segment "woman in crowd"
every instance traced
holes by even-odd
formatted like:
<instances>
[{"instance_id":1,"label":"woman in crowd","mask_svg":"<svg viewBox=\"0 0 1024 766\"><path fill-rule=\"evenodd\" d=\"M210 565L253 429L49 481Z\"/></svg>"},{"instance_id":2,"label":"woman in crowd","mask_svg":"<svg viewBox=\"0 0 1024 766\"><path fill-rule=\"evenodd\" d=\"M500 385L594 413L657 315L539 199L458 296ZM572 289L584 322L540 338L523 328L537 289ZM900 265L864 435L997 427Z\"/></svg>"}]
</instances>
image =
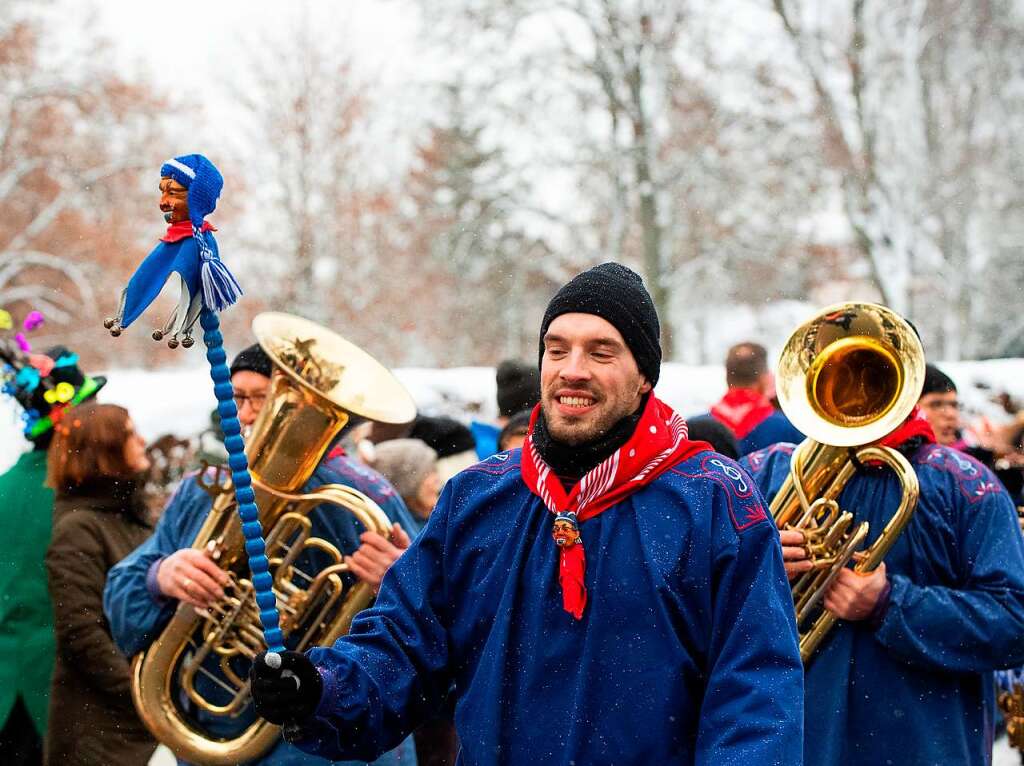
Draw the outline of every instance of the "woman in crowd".
<instances>
[{"instance_id":1,"label":"woman in crowd","mask_svg":"<svg viewBox=\"0 0 1024 766\"><path fill-rule=\"evenodd\" d=\"M418 532L426 522L437 501L442 484L437 465L438 453L420 439L405 438L385 441L375 445L373 452L373 467L388 479L420 526L414 532Z\"/></svg>"},{"instance_id":2,"label":"woman in crowd","mask_svg":"<svg viewBox=\"0 0 1024 766\"><path fill-rule=\"evenodd\" d=\"M55 617L56 661L50 697L49 725L45 750L46 763L85 766L115 764L130 766L147 763L157 745L137 717L130 696L129 663L112 642L102 606L102 595L108 570L152 533L142 499L140 475L149 467L145 441L137 434L127 411L120 406L92 404L70 412L58 425L48 460L48 483L55 491L53 534L46 561Z\"/></svg>"}]
</instances>

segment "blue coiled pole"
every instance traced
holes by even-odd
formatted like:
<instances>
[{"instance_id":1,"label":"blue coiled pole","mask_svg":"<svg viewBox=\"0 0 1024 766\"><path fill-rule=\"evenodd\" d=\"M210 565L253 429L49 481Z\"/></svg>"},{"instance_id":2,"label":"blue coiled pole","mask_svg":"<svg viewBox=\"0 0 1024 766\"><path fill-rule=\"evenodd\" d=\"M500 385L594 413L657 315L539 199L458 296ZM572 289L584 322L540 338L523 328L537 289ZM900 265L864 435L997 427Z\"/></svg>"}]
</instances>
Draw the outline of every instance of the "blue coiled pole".
<instances>
[{"instance_id":1,"label":"blue coiled pole","mask_svg":"<svg viewBox=\"0 0 1024 766\"><path fill-rule=\"evenodd\" d=\"M217 312L204 307L200 316L211 374L225 441L242 530L260 618L269 652L284 652L283 638L279 625L279 616L266 554L266 549L241 432L241 427L230 381L230 374Z\"/></svg>"}]
</instances>

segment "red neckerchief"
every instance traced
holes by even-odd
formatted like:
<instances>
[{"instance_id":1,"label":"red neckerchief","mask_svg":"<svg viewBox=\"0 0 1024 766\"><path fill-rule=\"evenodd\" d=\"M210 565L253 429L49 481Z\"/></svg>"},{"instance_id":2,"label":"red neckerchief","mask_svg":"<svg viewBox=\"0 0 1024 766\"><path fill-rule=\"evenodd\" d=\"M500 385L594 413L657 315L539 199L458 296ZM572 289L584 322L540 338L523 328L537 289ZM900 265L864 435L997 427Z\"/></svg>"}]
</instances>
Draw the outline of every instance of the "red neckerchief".
<instances>
[{"instance_id":1,"label":"red neckerchief","mask_svg":"<svg viewBox=\"0 0 1024 766\"><path fill-rule=\"evenodd\" d=\"M539 404L534 408L530 423L530 430L522 448L521 471L523 481L531 491L539 497L553 514L568 512L574 513L579 524L595 516L651 482L663 472L699 451L712 449L708 443L688 440L685 420L651 393L632 437L609 457L585 474L567 495L560 480L540 456L533 445L532 432L540 412ZM577 543L560 547L560 580L563 598L563 608L577 619L581 619L587 598L584 580L585 560L581 538Z\"/></svg>"},{"instance_id":2,"label":"red neckerchief","mask_svg":"<svg viewBox=\"0 0 1024 766\"><path fill-rule=\"evenodd\" d=\"M775 411L768 398L756 390L741 388L734 388L727 391L721 400L710 409L711 415L728 427L734 434L737 439L743 439L756 427Z\"/></svg>"},{"instance_id":3,"label":"red neckerchief","mask_svg":"<svg viewBox=\"0 0 1024 766\"><path fill-rule=\"evenodd\" d=\"M897 448L911 439L917 437L923 437L926 443L936 443L936 439L932 428L920 407L916 406L902 425L885 437L876 443L881 446Z\"/></svg>"},{"instance_id":4,"label":"red neckerchief","mask_svg":"<svg viewBox=\"0 0 1024 766\"><path fill-rule=\"evenodd\" d=\"M174 243L193 236L192 225L190 221L186 220L175 223L169 225L164 236L160 238L162 242L170 243ZM201 232L216 231L218 230L204 220L201 228Z\"/></svg>"},{"instance_id":5,"label":"red neckerchief","mask_svg":"<svg viewBox=\"0 0 1024 766\"><path fill-rule=\"evenodd\" d=\"M341 444L337 444L329 451L327 455L327 459L334 459L340 457L346 457L347 453L345 449Z\"/></svg>"}]
</instances>

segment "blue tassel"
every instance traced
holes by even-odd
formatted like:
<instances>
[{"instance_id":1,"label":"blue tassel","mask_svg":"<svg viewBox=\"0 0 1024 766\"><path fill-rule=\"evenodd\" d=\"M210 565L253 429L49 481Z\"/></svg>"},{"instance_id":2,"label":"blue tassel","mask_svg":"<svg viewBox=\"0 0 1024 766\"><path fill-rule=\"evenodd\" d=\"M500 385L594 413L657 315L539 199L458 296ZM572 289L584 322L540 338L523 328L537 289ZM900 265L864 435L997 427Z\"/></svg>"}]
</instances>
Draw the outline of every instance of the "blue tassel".
<instances>
[{"instance_id":1,"label":"blue tassel","mask_svg":"<svg viewBox=\"0 0 1024 766\"><path fill-rule=\"evenodd\" d=\"M219 312L234 304L243 294L237 281L221 260L214 258L202 258L201 275L203 294L203 302L206 307Z\"/></svg>"},{"instance_id":2,"label":"blue tassel","mask_svg":"<svg viewBox=\"0 0 1024 766\"><path fill-rule=\"evenodd\" d=\"M201 280L204 306L215 311L222 311L237 302L242 295L242 291L237 281L228 268L212 251L199 228L193 224L193 235L197 243L201 259Z\"/></svg>"}]
</instances>

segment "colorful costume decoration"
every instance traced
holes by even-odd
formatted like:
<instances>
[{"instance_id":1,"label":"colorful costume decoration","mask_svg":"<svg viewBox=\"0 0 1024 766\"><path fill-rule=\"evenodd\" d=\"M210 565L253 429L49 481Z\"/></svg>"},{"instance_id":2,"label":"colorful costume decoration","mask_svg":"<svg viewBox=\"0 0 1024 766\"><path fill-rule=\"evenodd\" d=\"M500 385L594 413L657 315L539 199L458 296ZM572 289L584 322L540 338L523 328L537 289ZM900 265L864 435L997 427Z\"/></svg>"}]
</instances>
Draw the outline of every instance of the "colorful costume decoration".
<instances>
[{"instance_id":1,"label":"colorful costume decoration","mask_svg":"<svg viewBox=\"0 0 1024 766\"><path fill-rule=\"evenodd\" d=\"M168 160L161 168L161 178L171 180L186 188L191 237L178 238L172 224L167 235L138 268L123 292L118 316L103 323L115 337L138 317L159 293L165 281L173 274L177 274L181 283L180 301L164 328L153 333L157 341L170 331L169 347L177 347L179 333L183 347L192 346L191 331L197 317L202 327L225 445L246 546L256 599L267 645L271 651L284 651L283 642L265 547L235 403L217 313L235 302L242 293L237 283L220 259L211 230L203 219L214 210L223 185L223 178L215 166L203 155L191 154Z\"/></svg>"},{"instance_id":2,"label":"colorful costume decoration","mask_svg":"<svg viewBox=\"0 0 1024 766\"><path fill-rule=\"evenodd\" d=\"M14 398L22 408L23 432L26 439L34 442L48 434L61 419L66 411L95 395L106 382L103 376L91 377L83 374L78 367L78 356L62 346L56 346L43 353L33 353L31 344L23 331L18 333L12 338L0 337L0 392ZM41 326L44 320L38 311L31 311L22 324L25 332L31 332ZM1 312L7 317L0 317L0 326L14 329L8 312Z\"/></svg>"},{"instance_id":3,"label":"colorful costume decoration","mask_svg":"<svg viewBox=\"0 0 1024 766\"><path fill-rule=\"evenodd\" d=\"M700 763L801 764L802 678L791 599L774 527L751 480L730 460L707 450L666 465L657 477L617 499L579 528L591 561L586 574L589 603L581 620L566 618L561 590L554 577L561 551L551 540L552 515L547 505L524 483L519 449L494 456L450 479L423 532L386 575L376 604L356 617L351 633L331 646L310 651L325 688L318 709L294 742L305 751L329 757L371 758L413 730L454 684L462 763L473 764L652 764L678 766Z\"/></svg>"},{"instance_id":4,"label":"colorful costume decoration","mask_svg":"<svg viewBox=\"0 0 1024 766\"><path fill-rule=\"evenodd\" d=\"M823 766L850 766L871 763L927 764L946 763L982 766L990 761L994 700L992 670L1024 664L1024 548L1014 508L991 471L956 450L930 443L914 416L906 424L904 451L923 441L909 457L922 489L916 512L885 560L890 589L869 620L837 623L807 667L806 683L805 763ZM903 491L892 470L865 466L846 486L838 499L841 507L854 513L855 522L870 521L869 545L879 535ZM773 498L788 473L792 446L781 444L749 455L743 460L767 498Z\"/></svg>"}]
</instances>

